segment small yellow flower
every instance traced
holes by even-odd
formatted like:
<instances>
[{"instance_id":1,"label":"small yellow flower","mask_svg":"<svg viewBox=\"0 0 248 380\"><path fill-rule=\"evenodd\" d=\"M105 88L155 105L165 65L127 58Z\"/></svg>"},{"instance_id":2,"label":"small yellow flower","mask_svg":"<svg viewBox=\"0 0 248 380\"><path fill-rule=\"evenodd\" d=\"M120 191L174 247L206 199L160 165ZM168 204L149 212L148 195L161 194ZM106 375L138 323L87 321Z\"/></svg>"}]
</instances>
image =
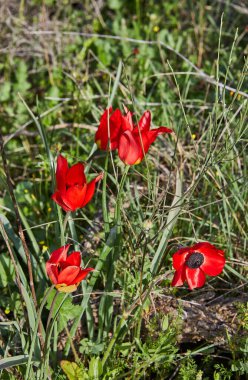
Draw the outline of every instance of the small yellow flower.
<instances>
[{"instance_id":1,"label":"small yellow flower","mask_svg":"<svg viewBox=\"0 0 248 380\"><path fill-rule=\"evenodd\" d=\"M191 136L194 141L196 138L196 134L192 134Z\"/></svg>"},{"instance_id":2,"label":"small yellow flower","mask_svg":"<svg viewBox=\"0 0 248 380\"><path fill-rule=\"evenodd\" d=\"M156 33L158 33L160 29L159 26L158 27L157 25L153 27L153 31Z\"/></svg>"},{"instance_id":3,"label":"small yellow flower","mask_svg":"<svg viewBox=\"0 0 248 380\"><path fill-rule=\"evenodd\" d=\"M42 253L45 253L48 249L49 248L45 245L43 245L42 248Z\"/></svg>"},{"instance_id":4,"label":"small yellow flower","mask_svg":"<svg viewBox=\"0 0 248 380\"><path fill-rule=\"evenodd\" d=\"M52 210L52 208L50 206L48 209L49 214Z\"/></svg>"},{"instance_id":5,"label":"small yellow flower","mask_svg":"<svg viewBox=\"0 0 248 380\"><path fill-rule=\"evenodd\" d=\"M5 314L9 314L10 313L10 309L8 308L7 308L4 310Z\"/></svg>"},{"instance_id":6,"label":"small yellow flower","mask_svg":"<svg viewBox=\"0 0 248 380\"><path fill-rule=\"evenodd\" d=\"M234 95L234 91L230 91L230 96L233 96Z\"/></svg>"},{"instance_id":7,"label":"small yellow flower","mask_svg":"<svg viewBox=\"0 0 248 380\"><path fill-rule=\"evenodd\" d=\"M39 242L40 245L44 245L45 244L45 240L44 242L43 240Z\"/></svg>"}]
</instances>

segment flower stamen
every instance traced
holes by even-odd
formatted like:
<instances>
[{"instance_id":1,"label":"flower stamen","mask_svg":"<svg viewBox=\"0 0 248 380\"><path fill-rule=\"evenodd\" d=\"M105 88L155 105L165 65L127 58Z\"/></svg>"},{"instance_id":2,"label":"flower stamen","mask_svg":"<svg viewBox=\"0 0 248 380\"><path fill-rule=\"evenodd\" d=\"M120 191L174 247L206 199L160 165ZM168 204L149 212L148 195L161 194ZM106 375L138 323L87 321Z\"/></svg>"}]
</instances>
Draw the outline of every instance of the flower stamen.
<instances>
[{"instance_id":1,"label":"flower stamen","mask_svg":"<svg viewBox=\"0 0 248 380\"><path fill-rule=\"evenodd\" d=\"M203 263L204 262L204 258L203 254L202 254L198 252L193 252L195 253L190 254L188 258L187 258L185 263L189 268L194 269L199 268Z\"/></svg>"}]
</instances>

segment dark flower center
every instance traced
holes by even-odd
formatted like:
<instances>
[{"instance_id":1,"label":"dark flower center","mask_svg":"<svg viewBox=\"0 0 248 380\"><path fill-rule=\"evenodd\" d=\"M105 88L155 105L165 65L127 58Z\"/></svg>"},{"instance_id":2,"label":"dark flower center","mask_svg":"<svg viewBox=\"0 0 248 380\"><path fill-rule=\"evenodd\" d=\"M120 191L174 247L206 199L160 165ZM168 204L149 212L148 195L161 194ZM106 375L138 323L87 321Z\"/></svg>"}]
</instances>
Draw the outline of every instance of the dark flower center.
<instances>
[{"instance_id":1,"label":"dark flower center","mask_svg":"<svg viewBox=\"0 0 248 380\"><path fill-rule=\"evenodd\" d=\"M204 255L198 252L194 252L196 253L192 253L186 260L185 264L190 268L194 269L198 268L202 265L204 261Z\"/></svg>"}]
</instances>

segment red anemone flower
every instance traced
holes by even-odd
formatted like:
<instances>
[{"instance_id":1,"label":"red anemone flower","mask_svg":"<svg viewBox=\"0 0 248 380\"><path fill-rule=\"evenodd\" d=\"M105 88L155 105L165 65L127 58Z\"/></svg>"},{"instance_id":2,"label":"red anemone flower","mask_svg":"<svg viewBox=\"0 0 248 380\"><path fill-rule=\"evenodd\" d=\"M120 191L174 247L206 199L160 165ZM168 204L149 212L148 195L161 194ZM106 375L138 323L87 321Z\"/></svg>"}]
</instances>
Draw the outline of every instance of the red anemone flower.
<instances>
[{"instance_id":1,"label":"red anemone flower","mask_svg":"<svg viewBox=\"0 0 248 380\"><path fill-rule=\"evenodd\" d=\"M105 150L110 149L108 150L113 150L117 149L121 132L122 119L122 115L121 111L117 108L114 112L111 106L109 109L106 109L101 117L99 126L95 136L95 141L99 148L100 149Z\"/></svg>"},{"instance_id":2,"label":"red anemone flower","mask_svg":"<svg viewBox=\"0 0 248 380\"><path fill-rule=\"evenodd\" d=\"M198 243L191 247L181 248L177 252L173 254L173 266L176 271L173 278L172 282L172 286L181 286L186 280L188 284L190 289L198 288L202 287L205 283L206 279L206 275L212 276L216 276L220 274L224 268L225 262L224 252L218 249L214 246L206 241L202 243Z\"/></svg>"},{"instance_id":3,"label":"red anemone flower","mask_svg":"<svg viewBox=\"0 0 248 380\"><path fill-rule=\"evenodd\" d=\"M159 134L168 133L172 133L172 130L165 127L160 127L154 130L150 130L151 122L151 115L150 111L145 111L138 123L138 125L133 125L132 114L130 111L126 109L126 114L123 118L122 127L122 133L120 137L118 149L118 153L120 158L125 164L129 165L133 165L138 164L143 160L144 156L148 151L151 145L155 140Z\"/></svg>"},{"instance_id":4,"label":"red anemone flower","mask_svg":"<svg viewBox=\"0 0 248 380\"><path fill-rule=\"evenodd\" d=\"M47 274L51 281L55 286L58 291L68 293L72 292L76 290L80 282L86 278L87 274L95 269L89 268L83 269L80 267L81 261L81 257L80 252L72 252L69 256L67 255L70 245L70 243L52 252L50 259L46 263L46 268Z\"/></svg>"},{"instance_id":5,"label":"red anemone flower","mask_svg":"<svg viewBox=\"0 0 248 380\"><path fill-rule=\"evenodd\" d=\"M82 163L78 163L69 168L68 164L67 159L60 155L59 155L57 160L56 179L56 189L55 193L51 197L56 203L62 207L64 211L75 211L76 209L84 207L92 198L94 194L95 190L95 185L103 176L103 172L99 175L89 183L86 182L86 178L84 172L84 166Z\"/></svg>"}]
</instances>

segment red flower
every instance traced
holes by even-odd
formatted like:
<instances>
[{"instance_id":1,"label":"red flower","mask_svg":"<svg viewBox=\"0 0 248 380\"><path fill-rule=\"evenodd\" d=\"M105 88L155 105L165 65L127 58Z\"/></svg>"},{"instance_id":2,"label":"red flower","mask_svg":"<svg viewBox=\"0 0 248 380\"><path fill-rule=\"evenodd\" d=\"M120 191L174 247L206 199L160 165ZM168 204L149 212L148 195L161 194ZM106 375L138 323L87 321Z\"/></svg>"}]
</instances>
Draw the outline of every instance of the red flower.
<instances>
[{"instance_id":1,"label":"red flower","mask_svg":"<svg viewBox=\"0 0 248 380\"><path fill-rule=\"evenodd\" d=\"M68 165L67 159L60 155L59 154L57 161L56 178L56 182L57 188L55 192L51 198L58 204L66 211L74 211L78 208L84 207L92 198L94 194L95 188L95 184L103 177L103 173L99 175L89 183L86 182L86 178L84 172L84 166L82 163L78 163L69 168Z\"/></svg>"},{"instance_id":2,"label":"red flower","mask_svg":"<svg viewBox=\"0 0 248 380\"><path fill-rule=\"evenodd\" d=\"M95 141L99 148L103 150L107 150L108 149L113 150L117 149L121 132L122 119L122 115L121 111L117 108L114 112L111 106L109 109L106 109L101 117L99 126L95 136Z\"/></svg>"},{"instance_id":3,"label":"red flower","mask_svg":"<svg viewBox=\"0 0 248 380\"><path fill-rule=\"evenodd\" d=\"M95 269L91 268L81 269L80 265L81 263L81 257L80 252L72 252L68 257L67 255L70 245L70 243L52 252L50 259L46 263L46 270L49 277L51 281L55 286L58 291L67 293L72 292L76 290L80 282L85 279L88 273Z\"/></svg>"},{"instance_id":4,"label":"red flower","mask_svg":"<svg viewBox=\"0 0 248 380\"><path fill-rule=\"evenodd\" d=\"M206 275L212 276L216 276L220 274L224 268L225 262L224 252L218 249L214 246L207 242L202 243L198 243L191 247L183 248L179 249L173 256L173 266L176 271L173 278L172 282L172 286L181 286L186 280L188 284L190 289L202 287L205 283Z\"/></svg>"},{"instance_id":5,"label":"red flower","mask_svg":"<svg viewBox=\"0 0 248 380\"><path fill-rule=\"evenodd\" d=\"M150 111L145 111L138 123L138 125L134 125L132 119L132 113L126 109L126 114L123 118L122 125L122 133L119 140L118 151L119 157L125 164L130 165L138 164L143 160L144 156L148 151L150 146L155 140L159 134L167 133L171 133L173 131L165 127L160 127L154 130L150 130L151 122L151 115Z\"/></svg>"}]
</instances>

